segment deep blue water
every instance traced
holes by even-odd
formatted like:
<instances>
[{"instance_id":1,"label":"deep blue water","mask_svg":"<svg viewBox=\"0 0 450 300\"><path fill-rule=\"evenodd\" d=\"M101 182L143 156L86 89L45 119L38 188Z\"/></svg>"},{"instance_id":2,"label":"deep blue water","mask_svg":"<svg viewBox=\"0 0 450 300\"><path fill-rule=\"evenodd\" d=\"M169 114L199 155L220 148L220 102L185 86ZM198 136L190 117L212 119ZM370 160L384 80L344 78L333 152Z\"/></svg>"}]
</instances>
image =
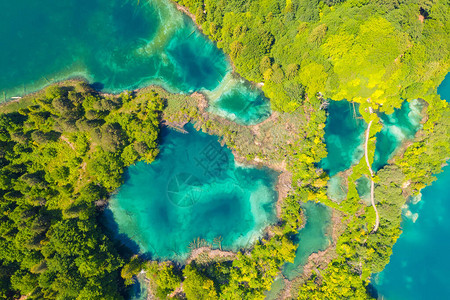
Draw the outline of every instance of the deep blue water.
<instances>
[{"instance_id":1,"label":"deep blue water","mask_svg":"<svg viewBox=\"0 0 450 300\"><path fill-rule=\"evenodd\" d=\"M227 84L222 81L231 71L231 67L222 51L217 48L208 38L199 32L192 21L176 9L171 2L164 0L67 0L61 1L43 0L39 1L26 0L22 1L0 1L0 36L2 43L0 50L0 103L6 98L17 96L37 90L50 83L77 76L85 78L107 92L117 93L122 91L135 89L151 84L158 84L172 92L212 91ZM235 121L244 124L253 124L267 117L270 113L269 103L260 90L255 91L238 86L230 85L222 91L228 93L224 100L218 95L215 100L222 100L215 105L224 117L234 113ZM228 103L229 94L240 92L244 97L234 97L235 106L230 113L220 103ZM252 109L239 114L247 105L251 102ZM258 100L252 101L254 95Z\"/></svg>"},{"instance_id":2,"label":"deep blue water","mask_svg":"<svg viewBox=\"0 0 450 300\"><path fill-rule=\"evenodd\" d=\"M125 235L135 243L137 253L149 254L154 258L167 258L181 260L187 257L190 243L199 237L211 243L215 238L222 237L222 248L236 250L241 247L247 247L261 236L262 230L276 220L274 208L277 194L274 189L277 174L271 170L236 165L231 151L220 145L217 138L197 131L190 125L187 125L188 134L164 128L162 135L161 151L156 160L151 164L140 162L128 168L125 182L111 200L106 215L109 219L107 223L111 228L118 227L119 233Z\"/></svg>"},{"instance_id":3,"label":"deep blue water","mask_svg":"<svg viewBox=\"0 0 450 300\"><path fill-rule=\"evenodd\" d=\"M450 183L450 169L447 165L442 173L437 175L437 180L430 186L423 189L421 201L416 204L410 203L405 211L410 213L405 214L402 224L403 232L394 247L390 262L383 272L374 275L374 282L381 298L389 300L405 300L450 299L450 286L448 281L449 277L450 263L448 256L450 249L450 223L448 219L450 212L450 194L448 190ZM437 90L443 99L450 101L450 76L449 74Z\"/></svg>"}]
</instances>

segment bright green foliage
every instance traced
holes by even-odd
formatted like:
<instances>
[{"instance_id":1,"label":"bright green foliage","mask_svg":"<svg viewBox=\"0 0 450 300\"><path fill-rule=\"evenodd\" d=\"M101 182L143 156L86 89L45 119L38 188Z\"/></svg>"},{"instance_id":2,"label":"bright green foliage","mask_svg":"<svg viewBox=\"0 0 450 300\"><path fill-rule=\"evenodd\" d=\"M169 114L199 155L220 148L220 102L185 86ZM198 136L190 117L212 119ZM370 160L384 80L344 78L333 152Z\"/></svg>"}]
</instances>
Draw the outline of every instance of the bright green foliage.
<instances>
[{"instance_id":1,"label":"bright green foliage","mask_svg":"<svg viewBox=\"0 0 450 300\"><path fill-rule=\"evenodd\" d=\"M147 278L151 279L152 285L152 290L155 295L160 299L165 299L180 286L182 280L181 273L178 269L176 269L172 263L168 262L164 262L160 263L156 262L147 262L144 269L147 273Z\"/></svg>"},{"instance_id":2,"label":"bright green foliage","mask_svg":"<svg viewBox=\"0 0 450 300\"><path fill-rule=\"evenodd\" d=\"M316 300L327 299L331 300L348 299L372 299L367 296L365 286L367 283L362 282L359 276L350 270L344 262L334 261L336 262L331 263L325 271L321 273L321 282L316 281L317 277L315 276L302 287L299 292L298 300Z\"/></svg>"},{"instance_id":3,"label":"bright green foliage","mask_svg":"<svg viewBox=\"0 0 450 300\"><path fill-rule=\"evenodd\" d=\"M183 282L183 289L186 295L186 299L199 300L211 300L218 299L217 292L214 285L213 281L202 275L191 265L187 265L183 271L183 274L185 278Z\"/></svg>"},{"instance_id":4,"label":"bright green foliage","mask_svg":"<svg viewBox=\"0 0 450 300\"><path fill-rule=\"evenodd\" d=\"M291 112L299 107L307 98L314 103L318 91L326 97L337 100L344 99L363 102L370 98L374 106L381 106L382 111L391 111L393 107L400 107L402 99L411 99L432 95L450 66L450 7L446 0L430 1L407 0L403 1L377 1L309 0L290 1L283 0L235 1L202 0L194 1L177 0L181 4L187 6L192 13L202 15L196 19L206 34L230 55L239 73L250 81L264 81L263 90L271 100L274 109ZM291 65L299 66L297 76L291 73Z\"/></svg>"},{"instance_id":5,"label":"bright green foliage","mask_svg":"<svg viewBox=\"0 0 450 300\"><path fill-rule=\"evenodd\" d=\"M261 244L256 244L249 254L238 254L237 258L233 261L228 285L223 290L222 297L226 299L236 299L236 297L243 299L265 299L264 292L269 289L279 271L279 268L286 262L293 262L296 247L285 237L280 238L275 237Z\"/></svg>"},{"instance_id":6,"label":"bright green foliage","mask_svg":"<svg viewBox=\"0 0 450 300\"><path fill-rule=\"evenodd\" d=\"M0 115L0 266L2 272L1 297L10 299L18 294L29 295L28 299L121 299L119 273L123 262L110 241L97 225L98 212L96 205L121 184L123 169L138 159L142 159L151 162L157 153L158 122L163 103L156 93L142 94L131 101L132 95L105 97L96 93L83 83L51 86L42 92L30 96L29 106L18 111ZM122 271L122 275L129 282L134 271L132 260ZM142 151L134 150L134 145Z\"/></svg>"},{"instance_id":7,"label":"bright green foliage","mask_svg":"<svg viewBox=\"0 0 450 300\"><path fill-rule=\"evenodd\" d=\"M447 101L440 100L438 96L427 98L428 104L427 110L428 114L428 119L424 126L424 134L418 136L417 142L410 146L405 152L402 158L396 162L406 176L407 182L411 189L413 194L417 193L424 187L431 184L435 179L433 175L441 172L442 166L449 157L450 149L450 108Z\"/></svg>"},{"instance_id":8,"label":"bright green foliage","mask_svg":"<svg viewBox=\"0 0 450 300\"><path fill-rule=\"evenodd\" d=\"M128 263L124 265L121 271L121 276L125 281L125 285L130 285L134 283L133 278L133 276L135 276L143 269L144 263L144 261L138 256L136 255L132 257Z\"/></svg>"}]
</instances>

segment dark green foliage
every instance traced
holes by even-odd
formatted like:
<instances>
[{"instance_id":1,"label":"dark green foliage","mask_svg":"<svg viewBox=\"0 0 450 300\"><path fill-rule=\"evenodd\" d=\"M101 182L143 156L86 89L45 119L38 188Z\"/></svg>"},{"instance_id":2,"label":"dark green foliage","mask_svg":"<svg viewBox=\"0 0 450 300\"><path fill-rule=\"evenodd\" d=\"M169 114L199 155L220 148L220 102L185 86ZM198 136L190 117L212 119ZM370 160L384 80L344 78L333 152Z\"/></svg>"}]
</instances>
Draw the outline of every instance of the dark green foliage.
<instances>
[{"instance_id":1,"label":"dark green foliage","mask_svg":"<svg viewBox=\"0 0 450 300\"><path fill-rule=\"evenodd\" d=\"M158 122L162 101L156 93L143 94L131 102L132 95L126 94L112 98L106 98L92 91L89 87L82 84L50 86L34 97L32 105L15 112L0 115L0 278L0 298L9 299L25 294L30 299L122 299L120 272L123 262L112 243L99 228L97 224L98 210L95 203L105 198L120 185L124 168L139 159L152 160L157 153ZM135 144L140 152L134 151Z\"/></svg>"}]
</instances>

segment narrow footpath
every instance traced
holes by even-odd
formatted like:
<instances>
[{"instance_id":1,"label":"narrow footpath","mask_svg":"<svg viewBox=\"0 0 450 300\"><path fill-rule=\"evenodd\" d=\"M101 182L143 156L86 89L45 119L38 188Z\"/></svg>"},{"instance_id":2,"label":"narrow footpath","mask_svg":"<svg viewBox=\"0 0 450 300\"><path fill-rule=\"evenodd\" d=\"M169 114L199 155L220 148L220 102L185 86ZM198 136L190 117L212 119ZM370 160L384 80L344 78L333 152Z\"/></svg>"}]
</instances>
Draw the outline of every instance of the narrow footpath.
<instances>
[{"instance_id":1,"label":"narrow footpath","mask_svg":"<svg viewBox=\"0 0 450 300\"><path fill-rule=\"evenodd\" d=\"M370 130L373 120L372 120L368 123L368 127L366 131L365 142L365 157L366 163L369 169L371 177L371 203L373 208L374 208L376 215L376 222L374 227L371 233L375 233L378 229L379 225L379 215L375 204L374 195L374 183L373 178L374 174L370 164L369 162L368 153L368 142L370 134Z\"/></svg>"}]
</instances>

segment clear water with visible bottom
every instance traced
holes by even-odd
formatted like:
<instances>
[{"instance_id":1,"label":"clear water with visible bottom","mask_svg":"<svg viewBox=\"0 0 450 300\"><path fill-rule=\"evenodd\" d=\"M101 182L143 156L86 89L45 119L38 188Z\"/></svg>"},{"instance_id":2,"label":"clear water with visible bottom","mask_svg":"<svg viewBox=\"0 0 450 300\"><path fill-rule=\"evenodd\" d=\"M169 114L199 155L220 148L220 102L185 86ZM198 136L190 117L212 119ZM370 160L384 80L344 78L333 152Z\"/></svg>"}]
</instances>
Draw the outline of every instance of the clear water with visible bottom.
<instances>
[{"instance_id":1,"label":"clear water with visible bottom","mask_svg":"<svg viewBox=\"0 0 450 300\"><path fill-rule=\"evenodd\" d=\"M200 33L192 21L175 8L174 4L165 0L68 0L55 2L50 0L34 1L1 1L0 6L0 36L4 42L0 50L0 101L37 90L53 82L75 77L83 77L103 91L117 93L126 90L131 90L153 84L161 85L172 92L212 91L223 85L222 81L232 69L225 55L207 37ZM245 124L252 124L258 122L270 113L268 102L260 90L254 90L247 85L236 82L228 86L223 97L217 95L217 107L223 116L234 114L235 119ZM234 105L229 107L230 95L232 95ZM251 109L245 109L251 102Z\"/></svg>"},{"instance_id":2,"label":"clear water with visible bottom","mask_svg":"<svg viewBox=\"0 0 450 300\"><path fill-rule=\"evenodd\" d=\"M378 274L373 275L373 281L381 299L392 300L411 300L450 299L450 287L448 283L450 264L448 257L450 249L450 223L448 219L450 212L450 194L448 190L450 183L450 168L446 167L443 173L437 175L438 180L422 191L422 200L416 204L409 204L409 210L413 214L418 214L418 218L409 218L405 216L402 225L403 232L393 249L393 254L385 270Z\"/></svg>"},{"instance_id":3,"label":"clear water with visible bottom","mask_svg":"<svg viewBox=\"0 0 450 300\"><path fill-rule=\"evenodd\" d=\"M256 124L269 117L271 113L270 106L270 102L264 95L261 90L254 85L238 76L231 73L228 73L217 88L211 91L204 91L205 94L210 102L209 111L236 122L237 123L245 125L251 125ZM245 102L245 106L241 104Z\"/></svg>"},{"instance_id":4,"label":"clear water with visible bottom","mask_svg":"<svg viewBox=\"0 0 450 300\"><path fill-rule=\"evenodd\" d=\"M287 263L283 268L282 273L287 279L291 280L302 274L303 270L302 266L307 262L309 256L313 253L324 250L331 244L331 236L329 236L329 228L331 224L331 209L319 203L311 202L303 203L303 207L306 219L305 225L299 232L295 238L299 245L296 251L294 263Z\"/></svg>"},{"instance_id":5,"label":"clear water with visible bottom","mask_svg":"<svg viewBox=\"0 0 450 300\"><path fill-rule=\"evenodd\" d=\"M346 198L347 190L346 186L342 183L346 182L339 173L348 169L359 161L364 155L364 135L367 125L360 117L358 110L358 106L343 100L341 101L330 101L325 129L325 143L327 147L328 155L319 164L330 176L327 191L329 198L338 203L342 201ZM376 146L374 160L372 167L374 171L377 171L386 165L400 147L405 141L412 140L421 126L423 102L418 100L413 100L409 102L404 101L400 109L395 109L393 113L389 115L379 113L383 127L381 131L376 134ZM360 195L369 206L371 204L367 200L367 189L365 188L364 179L361 179L358 186Z\"/></svg>"},{"instance_id":6,"label":"clear water with visible bottom","mask_svg":"<svg viewBox=\"0 0 450 300\"><path fill-rule=\"evenodd\" d=\"M262 233L266 226L276 221L274 208L277 195L273 188L278 174L268 169L261 169L237 165L230 150L220 145L218 138L197 131L190 125L186 125L187 134L168 129L163 129L162 136L161 151L156 160L151 164L140 162L128 168L124 183L110 201L107 213L110 227L123 237L128 237L128 242L139 252L155 258L182 260L188 256L190 243L199 238L211 243L217 238L222 238L221 245L224 249L237 250L242 247L249 247Z\"/></svg>"},{"instance_id":7,"label":"clear water with visible bottom","mask_svg":"<svg viewBox=\"0 0 450 300\"><path fill-rule=\"evenodd\" d=\"M325 128L325 133L324 137L328 153L327 157L322 160L319 165L322 168L331 176L332 176L351 167L351 165L358 162L362 157L364 153L363 149L364 131L368 125L362 119L358 119L359 115L358 110L358 105L345 101L330 101L328 108L328 115Z\"/></svg>"},{"instance_id":8,"label":"clear water with visible bottom","mask_svg":"<svg viewBox=\"0 0 450 300\"><path fill-rule=\"evenodd\" d=\"M265 300L276 300L280 298L280 295L285 287L284 277L280 276L276 278L271 286L271 288L270 290L265 292Z\"/></svg>"},{"instance_id":9,"label":"clear water with visible bottom","mask_svg":"<svg viewBox=\"0 0 450 300\"><path fill-rule=\"evenodd\" d=\"M394 300L413 300L450 299L450 287L448 283L450 264L448 257L450 249L450 223L448 219L450 212L450 194L448 188L450 184L450 169L447 165L444 171L436 176L437 180L430 186L422 190L421 200L409 203L402 224L402 234L393 248L393 253L388 264L383 272L373 275L375 286L379 294L379 299ZM438 89L442 99L450 101L450 74L445 79Z\"/></svg>"},{"instance_id":10,"label":"clear water with visible bottom","mask_svg":"<svg viewBox=\"0 0 450 300\"><path fill-rule=\"evenodd\" d=\"M421 126L420 122L422 118L421 112L424 104L418 100L413 100L409 102L403 102L401 108L396 109L391 115L381 114L380 117L383 127L381 131L376 134L376 147L374 161L371 168L376 172L389 162L387 161L394 155L396 151L403 142L407 140L412 140Z\"/></svg>"},{"instance_id":11,"label":"clear water with visible bottom","mask_svg":"<svg viewBox=\"0 0 450 300\"><path fill-rule=\"evenodd\" d=\"M135 283L130 287L129 294L129 300L147 300L149 296L148 285L146 281L145 273L140 273L133 279L135 279Z\"/></svg>"}]
</instances>

